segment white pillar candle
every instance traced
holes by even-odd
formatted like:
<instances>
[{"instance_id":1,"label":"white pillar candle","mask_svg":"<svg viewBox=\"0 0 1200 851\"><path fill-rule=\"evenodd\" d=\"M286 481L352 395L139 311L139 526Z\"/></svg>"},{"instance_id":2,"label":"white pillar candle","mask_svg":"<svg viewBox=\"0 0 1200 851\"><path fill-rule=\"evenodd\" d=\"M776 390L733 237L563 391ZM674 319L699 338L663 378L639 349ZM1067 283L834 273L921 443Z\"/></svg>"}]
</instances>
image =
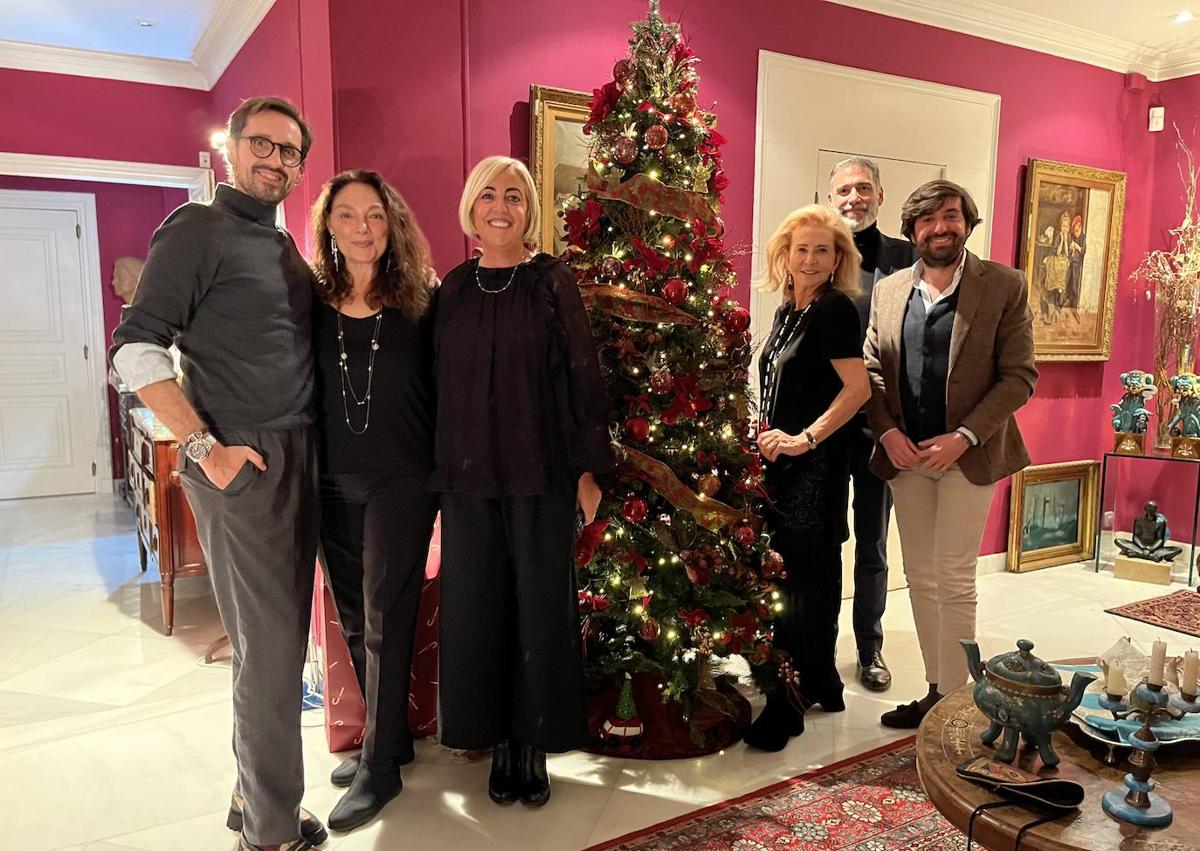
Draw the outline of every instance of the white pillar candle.
<instances>
[{"instance_id":1,"label":"white pillar candle","mask_svg":"<svg viewBox=\"0 0 1200 851\"><path fill-rule=\"evenodd\" d=\"M1125 695L1128 691L1125 675L1123 668L1115 663L1110 663L1108 669L1108 674L1105 689L1107 694L1118 696Z\"/></svg>"},{"instance_id":2,"label":"white pillar candle","mask_svg":"<svg viewBox=\"0 0 1200 851\"><path fill-rule=\"evenodd\" d=\"M1200 654L1195 650L1190 650L1185 653L1182 681L1182 691L1187 694L1191 695L1195 695L1197 691L1197 687L1198 675L1200 675Z\"/></svg>"},{"instance_id":3,"label":"white pillar candle","mask_svg":"<svg viewBox=\"0 0 1200 851\"><path fill-rule=\"evenodd\" d=\"M1149 667L1148 682L1152 685L1164 685L1164 674L1166 650L1166 643L1162 641L1157 640L1153 642L1151 658Z\"/></svg>"}]
</instances>

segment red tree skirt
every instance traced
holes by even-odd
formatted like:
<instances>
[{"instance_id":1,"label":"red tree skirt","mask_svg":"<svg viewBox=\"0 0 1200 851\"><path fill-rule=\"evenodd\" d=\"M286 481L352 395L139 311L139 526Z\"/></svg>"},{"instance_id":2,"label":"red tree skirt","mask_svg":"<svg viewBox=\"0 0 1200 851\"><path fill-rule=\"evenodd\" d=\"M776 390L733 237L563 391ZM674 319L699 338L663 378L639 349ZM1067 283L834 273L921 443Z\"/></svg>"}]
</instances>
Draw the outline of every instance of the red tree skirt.
<instances>
[{"instance_id":1,"label":"red tree skirt","mask_svg":"<svg viewBox=\"0 0 1200 851\"><path fill-rule=\"evenodd\" d=\"M633 693L643 730L640 737L617 744L606 744L603 739L602 726L614 713L619 694L618 682L611 678L595 681L588 700L589 730L593 741L585 750L593 753L625 758L656 760L691 758L716 752L740 740L751 721L751 704L724 678L717 678L716 683L723 704L732 710L732 716L711 706L695 706L693 722L703 736L702 745L691 738L690 723L684 720L682 704L674 701L664 703L661 690L662 680L652 672L633 673Z\"/></svg>"}]
</instances>

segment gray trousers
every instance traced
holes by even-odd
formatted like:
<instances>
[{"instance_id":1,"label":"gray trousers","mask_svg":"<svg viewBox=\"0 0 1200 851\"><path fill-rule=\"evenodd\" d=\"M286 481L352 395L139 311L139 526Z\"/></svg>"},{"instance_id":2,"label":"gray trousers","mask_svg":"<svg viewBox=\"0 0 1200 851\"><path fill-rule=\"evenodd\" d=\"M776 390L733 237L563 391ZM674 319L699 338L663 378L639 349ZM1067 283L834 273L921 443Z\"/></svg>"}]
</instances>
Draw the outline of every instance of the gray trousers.
<instances>
[{"instance_id":1,"label":"gray trousers","mask_svg":"<svg viewBox=\"0 0 1200 851\"><path fill-rule=\"evenodd\" d=\"M309 631L319 519L316 483L314 431L309 427L283 431L214 431L224 445L249 445L262 455L268 470L261 472L247 462L224 492L214 487L199 467L183 457L180 476L195 519L222 622L231 642L234 722L234 749L238 770L238 788L245 800L243 835L254 845L280 844L299 837L299 807L304 789L300 719L300 687Z\"/></svg>"}]
</instances>

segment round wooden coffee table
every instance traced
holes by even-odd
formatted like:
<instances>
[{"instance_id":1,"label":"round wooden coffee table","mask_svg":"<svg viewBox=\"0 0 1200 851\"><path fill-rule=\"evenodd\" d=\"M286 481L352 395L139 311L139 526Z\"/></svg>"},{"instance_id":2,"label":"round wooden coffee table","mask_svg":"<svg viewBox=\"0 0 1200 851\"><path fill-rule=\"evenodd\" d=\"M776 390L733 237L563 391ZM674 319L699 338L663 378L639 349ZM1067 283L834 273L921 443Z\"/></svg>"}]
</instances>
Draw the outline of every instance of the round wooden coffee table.
<instances>
[{"instance_id":1,"label":"round wooden coffee table","mask_svg":"<svg viewBox=\"0 0 1200 851\"><path fill-rule=\"evenodd\" d=\"M1174 810L1174 823L1164 828L1138 828L1107 816L1100 806L1104 792L1123 787L1128 749L1119 749L1119 764L1113 768L1103 764L1107 746L1087 737L1072 724L1053 734L1053 745L1062 762L1054 769L1043 769L1035 751L1021 748L1015 765L1027 771L1074 780L1084 785L1087 797L1079 810L1027 831L1022 840L1021 851L1197 851L1200 847L1200 744L1185 742L1162 747L1157 753L1159 763L1153 777L1160 785L1158 790ZM917 771L925 790L938 810L965 834L971 812L980 804L1001 799L984 787L957 777L955 767L976 755L994 756L994 749L982 745L979 737L989 724L973 703L973 682L942 699L923 721L917 735ZM982 812L975 820L974 840L991 851L1012 851L1017 830L1041 815L1019 805Z\"/></svg>"}]
</instances>

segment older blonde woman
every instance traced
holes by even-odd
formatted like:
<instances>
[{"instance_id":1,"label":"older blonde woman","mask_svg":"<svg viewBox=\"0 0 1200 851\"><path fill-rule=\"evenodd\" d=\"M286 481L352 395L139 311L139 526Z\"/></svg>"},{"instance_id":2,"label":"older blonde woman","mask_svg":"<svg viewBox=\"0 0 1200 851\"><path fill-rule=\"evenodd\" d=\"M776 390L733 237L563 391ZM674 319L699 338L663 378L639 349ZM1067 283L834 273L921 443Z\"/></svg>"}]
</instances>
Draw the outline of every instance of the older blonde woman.
<instances>
[{"instance_id":1,"label":"older blonde woman","mask_svg":"<svg viewBox=\"0 0 1200 851\"><path fill-rule=\"evenodd\" d=\"M545 753L572 750L586 742L583 665L572 552L577 510L590 523L601 497L593 475L613 468L607 427L607 402L590 327L574 275L561 261L535 251L541 220L531 174L517 159L489 156L472 170L460 201L460 223L465 234L480 243L480 255L448 272L435 298L433 340L437 411L433 489L442 492L441 739L447 746L472 749L495 748L488 792L496 803L544 804L550 795Z\"/></svg>"},{"instance_id":2,"label":"older blonde woman","mask_svg":"<svg viewBox=\"0 0 1200 851\"><path fill-rule=\"evenodd\" d=\"M782 750L790 737L803 732L803 709L818 703L826 711L843 711L843 686L834 662L841 589L841 544L848 538L847 513L849 461L845 435L839 432L869 398L870 390L860 345L860 321L852 296L858 293L860 257L848 228L834 210L813 204L790 213L767 243L767 274L760 287L785 294L760 358L761 419L758 445L767 462L766 475L771 507L766 518L774 546L783 556L788 577L780 582L785 608L775 624L775 644L792 656L799 675L804 707L792 706L782 693L773 696L746 736L747 744L766 750Z\"/></svg>"}]
</instances>

